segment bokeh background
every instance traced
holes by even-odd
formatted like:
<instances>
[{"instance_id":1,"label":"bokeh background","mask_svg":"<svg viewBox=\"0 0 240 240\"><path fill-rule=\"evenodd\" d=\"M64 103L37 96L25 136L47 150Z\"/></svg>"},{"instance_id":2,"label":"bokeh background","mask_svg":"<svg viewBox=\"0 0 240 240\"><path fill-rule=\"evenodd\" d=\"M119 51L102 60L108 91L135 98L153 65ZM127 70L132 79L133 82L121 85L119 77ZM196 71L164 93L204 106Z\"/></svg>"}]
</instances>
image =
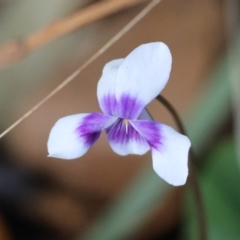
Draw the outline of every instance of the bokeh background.
<instances>
[{"instance_id":1,"label":"bokeh background","mask_svg":"<svg viewBox=\"0 0 240 240\"><path fill-rule=\"evenodd\" d=\"M23 122L0 140L0 239L6 240L17 239L21 240L34 239L38 240L53 239L113 240L124 239L144 240L165 239L199 239L196 205L189 183L182 187L171 187L158 178L151 168L151 155L121 157L111 151L104 133L87 154L80 159L70 161L48 158L46 145L50 129L59 118L71 114L96 111L100 111L96 95L96 86L105 63L113 59L124 57L137 46L145 42L163 41L170 47L173 57L173 65L170 80L162 94L170 101L179 113L190 137L197 157L195 164L204 204L208 238L217 240L240 239L240 211L239 130L240 120L239 47L238 1L230 0L162 0L154 9L131 30L87 68L72 82ZM1 67L0 72L0 128L2 132L44 97L67 77L143 9L149 1L140 1L135 6L118 12L80 28L41 47L16 63ZM27 36L42 29L54 21L63 18L100 1L82 0L65 1L61 0L0 0L0 45L11 39L23 39ZM155 100L147 107L155 119L177 128L172 117L166 109Z\"/></svg>"}]
</instances>

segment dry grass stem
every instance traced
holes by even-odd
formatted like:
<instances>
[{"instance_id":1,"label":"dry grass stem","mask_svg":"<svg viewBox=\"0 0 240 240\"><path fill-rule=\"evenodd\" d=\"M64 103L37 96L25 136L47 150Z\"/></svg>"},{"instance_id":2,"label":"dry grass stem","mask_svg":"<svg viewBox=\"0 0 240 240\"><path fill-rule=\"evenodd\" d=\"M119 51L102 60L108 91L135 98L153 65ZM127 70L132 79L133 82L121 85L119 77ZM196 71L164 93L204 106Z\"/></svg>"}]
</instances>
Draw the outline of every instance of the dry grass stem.
<instances>
[{"instance_id":1,"label":"dry grass stem","mask_svg":"<svg viewBox=\"0 0 240 240\"><path fill-rule=\"evenodd\" d=\"M116 42L122 37L130 30L143 18L162 0L153 0L138 14L123 28L115 35L102 47L91 57L82 65L67 78L51 92L31 109L20 118L13 124L3 132L0 135L0 139L4 136L18 125L25 119L35 112L35 111L45 103L51 98L68 84L72 81L88 66L96 59L106 51Z\"/></svg>"},{"instance_id":2,"label":"dry grass stem","mask_svg":"<svg viewBox=\"0 0 240 240\"><path fill-rule=\"evenodd\" d=\"M21 40L10 40L5 43L0 49L0 68L16 62L21 60L27 56L30 53L40 47L55 39L71 32L79 28L87 25L93 22L103 18L112 14L136 5L147 0L105 0L91 5L77 12L72 15L54 22L38 32L32 34L25 39Z\"/></svg>"}]
</instances>

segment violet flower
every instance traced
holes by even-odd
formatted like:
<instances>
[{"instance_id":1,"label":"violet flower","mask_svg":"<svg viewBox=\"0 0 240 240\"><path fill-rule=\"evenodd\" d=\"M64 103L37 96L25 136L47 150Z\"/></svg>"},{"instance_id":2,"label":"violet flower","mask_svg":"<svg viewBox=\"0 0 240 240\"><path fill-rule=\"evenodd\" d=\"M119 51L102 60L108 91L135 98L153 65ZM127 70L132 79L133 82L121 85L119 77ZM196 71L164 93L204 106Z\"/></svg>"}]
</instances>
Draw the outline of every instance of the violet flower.
<instances>
[{"instance_id":1,"label":"violet flower","mask_svg":"<svg viewBox=\"0 0 240 240\"><path fill-rule=\"evenodd\" d=\"M103 72L97 87L97 95L100 107L104 113L90 113L78 114L65 117L58 120L52 129L49 136L48 145L49 156L64 159L74 159L83 156L99 137L102 130L106 131L109 143L113 151L120 155L136 154L141 155L151 150L153 163L153 167L156 173L167 182L175 186L182 185L186 182L188 171L188 153L190 146L190 140L185 136L180 134L170 127L152 120L145 109L146 105L150 103L161 91L165 86L168 80L170 74L172 58L169 48L163 42L156 42L141 45L134 50L124 59L113 60L105 65Z\"/></svg>"}]
</instances>

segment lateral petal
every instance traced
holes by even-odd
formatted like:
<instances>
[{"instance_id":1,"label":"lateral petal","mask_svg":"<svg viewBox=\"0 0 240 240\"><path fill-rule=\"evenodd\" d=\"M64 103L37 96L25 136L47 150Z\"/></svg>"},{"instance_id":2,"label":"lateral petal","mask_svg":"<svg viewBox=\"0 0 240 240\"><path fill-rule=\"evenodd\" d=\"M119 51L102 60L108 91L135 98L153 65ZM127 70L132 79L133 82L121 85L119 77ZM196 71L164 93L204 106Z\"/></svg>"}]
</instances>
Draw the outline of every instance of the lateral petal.
<instances>
[{"instance_id":1,"label":"lateral petal","mask_svg":"<svg viewBox=\"0 0 240 240\"><path fill-rule=\"evenodd\" d=\"M48 141L48 148L49 156L58 158L67 159L74 159L83 156L99 137L102 129L104 129L108 127L116 121L116 118L107 116L103 114L97 113L90 113L86 114L78 114L65 117L58 120L51 130L50 135Z\"/></svg>"},{"instance_id":2,"label":"lateral petal","mask_svg":"<svg viewBox=\"0 0 240 240\"><path fill-rule=\"evenodd\" d=\"M136 119L139 115L144 107L154 99L162 90L165 86L168 80L170 74L172 59L170 51L168 47L164 43L160 42L154 42L141 45L132 51L124 60L119 66L117 73L115 88L115 92L118 103L118 109L119 117L132 119Z\"/></svg>"},{"instance_id":3,"label":"lateral petal","mask_svg":"<svg viewBox=\"0 0 240 240\"><path fill-rule=\"evenodd\" d=\"M140 120L138 121L131 121L132 126L146 139L151 147L152 152L153 166L156 173L167 182L172 185L177 186L185 184L188 174L188 155L189 149L191 144L189 139L185 136L177 132L172 128L166 125L155 122L155 121Z\"/></svg>"},{"instance_id":4,"label":"lateral petal","mask_svg":"<svg viewBox=\"0 0 240 240\"><path fill-rule=\"evenodd\" d=\"M146 153L150 148L148 142L132 127L130 123L125 120L119 118L115 123L108 128L106 130L109 142L110 145L114 152L115 152L120 155L125 156L123 155L134 154L141 155Z\"/></svg>"}]
</instances>

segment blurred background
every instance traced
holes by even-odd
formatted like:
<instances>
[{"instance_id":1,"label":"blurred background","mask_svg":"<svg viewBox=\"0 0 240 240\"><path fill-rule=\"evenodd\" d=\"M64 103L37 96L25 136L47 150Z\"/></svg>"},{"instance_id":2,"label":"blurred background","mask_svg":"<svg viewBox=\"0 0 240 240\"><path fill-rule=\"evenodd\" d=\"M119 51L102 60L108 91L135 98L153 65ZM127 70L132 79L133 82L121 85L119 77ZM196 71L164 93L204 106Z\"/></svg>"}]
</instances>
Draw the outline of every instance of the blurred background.
<instances>
[{"instance_id":1,"label":"blurred background","mask_svg":"<svg viewBox=\"0 0 240 240\"><path fill-rule=\"evenodd\" d=\"M191 139L197 158L195 162L204 205L208 239L227 240L240 239L240 188L239 154L240 148L240 103L239 62L240 58L239 9L238 0L162 0L151 12L87 68L73 81L18 126L0 140L0 240L56 239L111 240L126 239L143 240L186 239L199 239L196 205L189 183L182 187L171 187L156 176L151 167L151 155L121 157L112 152L103 133L100 138L87 154L80 159L67 161L47 157L46 145L50 129L59 118L70 114L100 111L96 95L96 88L104 64L113 59L124 57L137 46L145 42L163 41L170 47L173 57L173 64L171 76L163 94L173 105L181 116ZM5 63L5 59L0 50L0 127L1 133L43 98L84 62L146 6L150 1L129 1L134 3L123 10L119 9L57 38L53 41L41 45L17 61ZM7 41L19 39L21 44L30 35L39 31L54 22L88 9L90 14L93 4L104 4L109 1L116 5L120 0L73 0L69 1L59 0L0 0L0 45L3 49ZM155 119L177 128L172 117L166 109L155 100L147 107Z\"/></svg>"}]
</instances>

